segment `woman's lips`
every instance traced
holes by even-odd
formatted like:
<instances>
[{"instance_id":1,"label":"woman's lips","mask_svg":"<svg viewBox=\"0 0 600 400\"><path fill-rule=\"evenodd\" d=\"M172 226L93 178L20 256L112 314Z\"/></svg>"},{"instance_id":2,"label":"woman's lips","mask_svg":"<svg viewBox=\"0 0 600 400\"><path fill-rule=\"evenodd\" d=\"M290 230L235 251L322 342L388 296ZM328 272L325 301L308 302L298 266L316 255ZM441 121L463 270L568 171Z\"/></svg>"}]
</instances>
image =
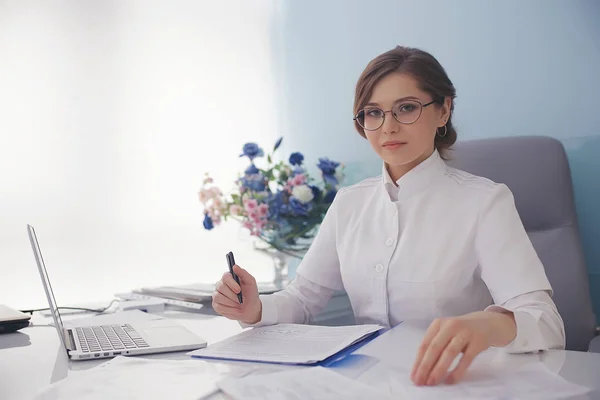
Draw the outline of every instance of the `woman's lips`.
<instances>
[{"instance_id":1,"label":"woman's lips","mask_svg":"<svg viewBox=\"0 0 600 400\"><path fill-rule=\"evenodd\" d=\"M406 144L405 142L395 141L388 141L390 142L385 142L383 145L384 148L389 149L396 149L401 147Z\"/></svg>"}]
</instances>

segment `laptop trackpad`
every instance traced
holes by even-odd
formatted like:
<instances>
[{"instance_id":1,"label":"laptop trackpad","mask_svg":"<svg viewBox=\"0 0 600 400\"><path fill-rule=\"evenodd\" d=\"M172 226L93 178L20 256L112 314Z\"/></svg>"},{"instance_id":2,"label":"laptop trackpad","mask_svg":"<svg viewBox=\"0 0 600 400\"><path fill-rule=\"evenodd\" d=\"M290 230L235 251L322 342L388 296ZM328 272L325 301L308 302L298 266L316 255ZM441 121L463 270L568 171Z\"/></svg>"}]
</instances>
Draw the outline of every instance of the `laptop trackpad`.
<instances>
[{"instance_id":1,"label":"laptop trackpad","mask_svg":"<svg viewBox=\"0 0 600 400\"><path fill-rule=\"evenodd\" d=\"M171 344L184 345L190 343L196 343L200 341L198 337L182 327L176 326L161 326L159 327L151 327L137 328L141 335L145 338L149 345L154 346Z\"/></svg>"}]
</instances>

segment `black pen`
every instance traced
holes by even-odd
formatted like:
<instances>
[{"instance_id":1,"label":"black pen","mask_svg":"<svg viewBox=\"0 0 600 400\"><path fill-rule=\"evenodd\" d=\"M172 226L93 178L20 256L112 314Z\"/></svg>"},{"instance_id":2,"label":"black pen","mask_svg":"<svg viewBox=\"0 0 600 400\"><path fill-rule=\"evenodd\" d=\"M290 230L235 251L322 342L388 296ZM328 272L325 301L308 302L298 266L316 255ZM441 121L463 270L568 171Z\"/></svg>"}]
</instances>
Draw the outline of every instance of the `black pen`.
<instances>
[{"instance_id":1,"label":"black pen","mask_svg":"<svg viewBox=\"0 0 600 400\"><path fill-rule=\"evenodd\" d=\"M233 253L231 251L225 255L228 263L229 270L231 274L236 282L240 287L240 291L237 295L240 305L241 303L242 305L243 301L241 290L241 286L239 278L234 272L233 269L234 264L235 266L235 261Z\"/></svg>"}]
</instances>

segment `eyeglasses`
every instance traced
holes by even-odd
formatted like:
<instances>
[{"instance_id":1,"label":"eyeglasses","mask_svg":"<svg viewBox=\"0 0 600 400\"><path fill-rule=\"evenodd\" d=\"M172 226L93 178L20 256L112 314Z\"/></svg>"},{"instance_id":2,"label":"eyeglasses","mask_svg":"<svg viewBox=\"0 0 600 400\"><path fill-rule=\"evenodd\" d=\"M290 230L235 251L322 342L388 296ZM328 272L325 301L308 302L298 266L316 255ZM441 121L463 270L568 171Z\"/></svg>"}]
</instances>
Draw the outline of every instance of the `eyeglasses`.
<instances>
[{"instance_id":1,"label":"eyeglasses","mask_svg":"<svg viewBox=\"0 0 600 400\"><path fill-rule=\"evenodd\" d=\"M406 124L411 124L415 122L420 118L423 108L435 103L437 100L433 100L425 104L415 100L410 100L395 104L390 111L384 111L376 107L367 107L358 111L356 115L353 119L364 129L368 131L373 131L378 129L383 125L385 118L385 114L391 112L394 117L399 123Z\"/></svg>"}]
</instances>

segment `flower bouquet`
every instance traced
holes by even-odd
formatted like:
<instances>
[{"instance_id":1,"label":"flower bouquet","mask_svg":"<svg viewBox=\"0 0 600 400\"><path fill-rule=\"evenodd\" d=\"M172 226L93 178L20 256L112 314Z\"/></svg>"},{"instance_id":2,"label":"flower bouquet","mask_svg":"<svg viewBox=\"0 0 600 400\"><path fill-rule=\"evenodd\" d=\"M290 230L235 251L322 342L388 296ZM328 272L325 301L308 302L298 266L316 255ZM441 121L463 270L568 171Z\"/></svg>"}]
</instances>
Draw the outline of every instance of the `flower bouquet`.
<instances>
[{"instance_id":1,"label":"flower bouquet","mask_svg":"<svg viewBox=\"0 0 600 400\"><path fill-rule=\"evenodd\" d=\"M298 152L291 153L287 162L281 161L275 162L275 153L283 142L281 137L274 145L272 152L268 154L262 168L257 164L257 160L264 157L264 151L256 143L245 143L241 157L248 157L249 165L235 182L235 190L226 196L214 183L212 179L207 173L198 197L204 208L204 228L210 230L229 218L233 218L241 222L244 228L248 229L250 234L258 238L270 248L297 257L308 249L309 245L334 198L343 179L343 164L320 157L317 167L321 172L321 180L317 181L310 176L304 165L304 156Z\"/></svg>"}]
</instances>

